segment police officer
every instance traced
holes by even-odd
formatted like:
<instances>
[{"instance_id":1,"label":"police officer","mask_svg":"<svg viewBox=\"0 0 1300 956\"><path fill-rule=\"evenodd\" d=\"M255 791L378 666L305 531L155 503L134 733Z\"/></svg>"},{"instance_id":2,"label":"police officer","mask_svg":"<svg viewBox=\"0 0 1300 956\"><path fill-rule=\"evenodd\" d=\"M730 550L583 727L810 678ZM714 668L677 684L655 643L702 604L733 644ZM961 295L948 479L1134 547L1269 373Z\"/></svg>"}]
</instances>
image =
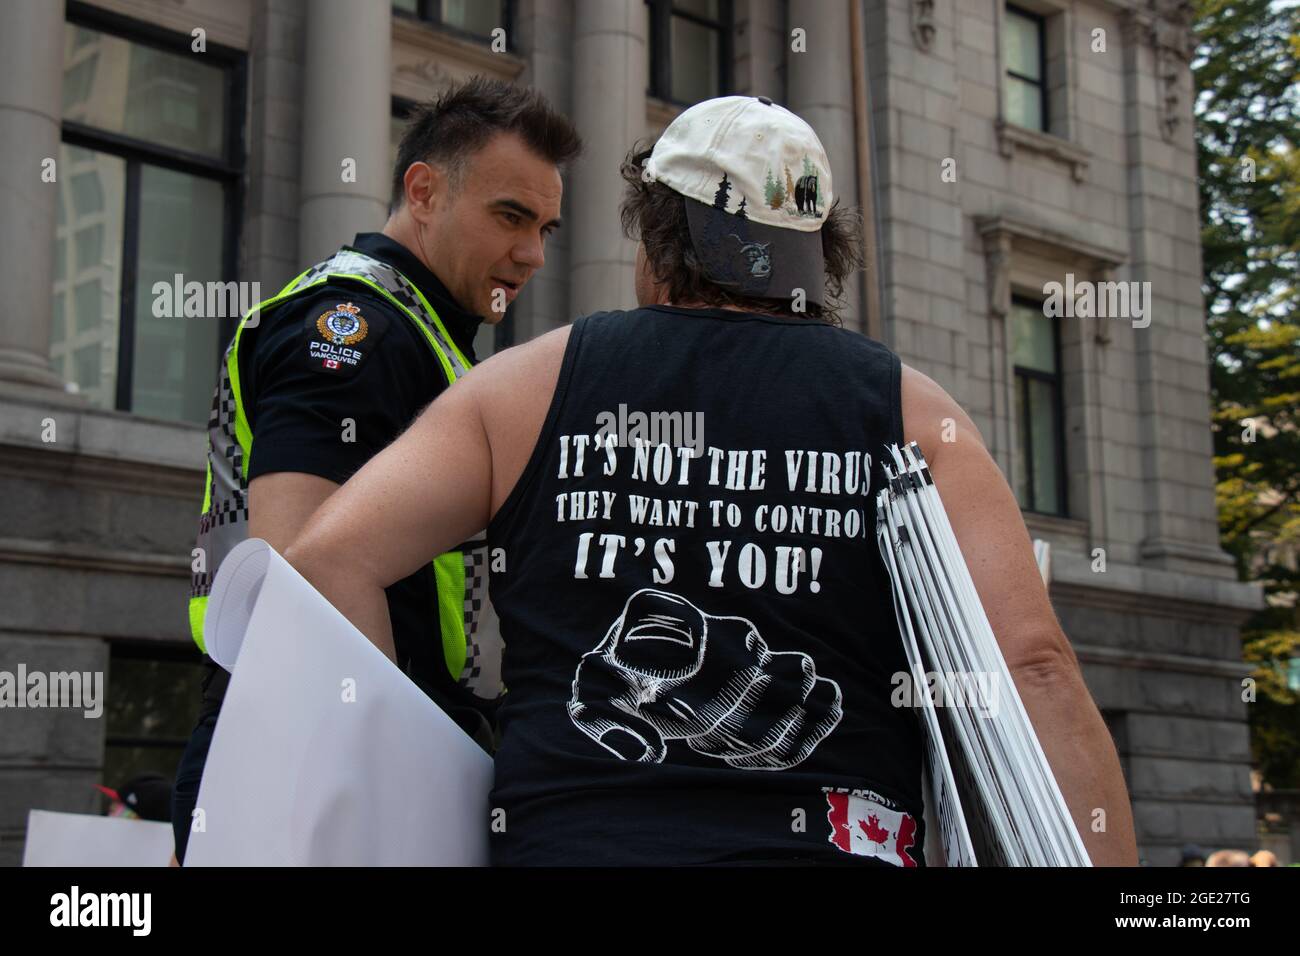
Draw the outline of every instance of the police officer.
<instances>
[{"instance_id":1,"label":"police officer","mask_svg":"<svg viewBox=\"0 0 1300 956\"><path fill-rule=\"evenodd\" d=\"M829 155L809 124L766 97L727 96L698 103L677 116L651 149L635 151L621 167L629 189L619 214L637 244L636 309L593 313L474 369L331 499L283 556L381 649L392 646L383 612L383 587L480 526L505 557L490 586L509 652L491 806L510 820L488 834L492 863L511 865L843 864L894 867L923 866L923 730L911 709L895 706L896 675L908 669L889 576L872 535L844 533L815 514L861 512L860 529L874 528L876 494L887 486L878 456L890 444L919 443L1002 652L1067 804L1082 822L1092 807L1108 807L1105 834L1078 827L1094 865L1135 865L1137 856L1128 796L1116 751L1043 585L1014 495L969 417L947 393L884 345L834 325L837 302L859 256L853 218L835 202ZM610 410L627 407L645 416L699 416L708 438L610 428ZM758 524L758 508L807 511L807 524ZM870 494L847 474L849 452L877 455L864 472ZM452 460L437 451L449 441L463 451Z\"/></svg>"},{"instance_id":2,"label":"police officer","mask_svg":"<svg viewBox=\"0 0 1300 956\"><path fill-rule=\"evenodd\" d=\"M574 127L534 91L475 77L415 112L401 142L394 172L390 217L381 232L360 234L330 258L309 268L243 318L227 351L210 418L208 464L189 607L191 635L205 653L203 626L208 594L223 556L249 535L284 550L321 502L404 429L411 419L476 362L472 341L482 321L493 325L543 263L546 239L560 225L561 171L582 149ZM486 749L492 750L494 712L501 693L499 650L479 637L477 615L485 599L486 548L477 540L441 555L386 590L397 665ZM207 658L199 717L178 768L172 816L178 859L183 860L204 764L229 674Z\"/></svg>"}]
</instances>

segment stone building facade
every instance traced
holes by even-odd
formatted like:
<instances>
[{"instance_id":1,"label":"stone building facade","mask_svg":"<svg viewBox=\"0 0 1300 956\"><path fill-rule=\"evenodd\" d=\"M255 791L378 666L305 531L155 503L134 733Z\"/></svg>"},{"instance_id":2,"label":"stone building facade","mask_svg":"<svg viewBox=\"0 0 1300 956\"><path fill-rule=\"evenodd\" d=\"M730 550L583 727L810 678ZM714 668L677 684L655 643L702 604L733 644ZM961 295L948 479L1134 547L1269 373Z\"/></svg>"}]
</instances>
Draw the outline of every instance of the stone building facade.
<instances>
[{"instance_id":1,"label":"stone building facade","mask_svg":"<svg viewBox=\"0 0 1300 956\"><path fill-rule=\"evenodd\" d=\"M175 275L210 282L259 282L264 296L356 232L384 222L395 130L404 107L478 72L537 87L574 119L589 147L568 175L563 230L548 244L546 265L512 306L507 322L481 334L481 353L526 340L593 310L632 306L634 247L620 235L618 162L635 139L657 134L686 103L720 93L765 94L803 115L819 131L832 162L835 193L864 208L871 256L861 280L850 289L846 325L880 338L942 384L970 413L1023 503L1031 535L1052 543L1052 600L1112 730L1133 797L1143 861L1166 866L1192 840L1210 847L1256 845L1239 624L1261 601L1218 547L1203 335L1187 4L1162 0L13 0L0 36L0 671L79 671L105 674L105 717L88 720L79 709L0 709L0 862L18 862L29 808L96 812L95 783L174 762L192 717L195 656L185 625L185 593L201 496L204 426L216 362L235 320L211 314L159 316L152 283ZM1093 286L1121 316L1090 318L1085 307L1053 319L1043 307L1052 284L1123 283L1140 298L1116 300L1119 285ZM340 183L340 165L351 160L355 181Z\"/></svg>"}]
</instances>

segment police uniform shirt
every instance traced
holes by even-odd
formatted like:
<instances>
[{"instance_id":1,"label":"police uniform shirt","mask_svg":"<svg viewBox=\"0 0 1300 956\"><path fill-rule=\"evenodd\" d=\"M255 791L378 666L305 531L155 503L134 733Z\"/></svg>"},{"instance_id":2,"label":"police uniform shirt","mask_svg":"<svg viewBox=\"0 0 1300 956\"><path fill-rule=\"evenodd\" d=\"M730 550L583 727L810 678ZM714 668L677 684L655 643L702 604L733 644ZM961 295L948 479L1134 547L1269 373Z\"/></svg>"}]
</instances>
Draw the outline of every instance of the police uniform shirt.
<instances>
[{"instance_id":1,"label":"police uniform shirt","mask_svg":"<svg viewBox=\"0 0 1300 956\"><path fill-rule=\"evenodd\" d=\"M355 282L329 281L314 293L292 300L262 316L254 349L240 351L248 356L240 370L255 441L247 476L250 482L260 475L285 471L314 474L341 484L400 433L421 410L447 386L445 375L419 330L385 298ZM358 234L352 248L394 266L426 296L459 349L473 362L473 338L482 320L459 307L439 279L400 243L379 233ZM364 337L335 351L320 348L331 344L321 328L333 312L351 306L365 323Z\"/></svg>"},{"instance_id":2,"label":"police uniform shirt","mask_svg":"<svg viewBox=\"0 0 1300 956\"><path fill-rule=\"evenodd\" d=\"M400 434L420 412L448 386L444 372L420 330L384 297L356 282L331 280L314 291L266 311L255 328L245 328L243 335L256 337L240 345L240 374L253 443L247 474L249 482L273 472L296 472L320 476L340 485ZM429 565L386 590L399 666L472 735L481 731L482 721L467 709L477 709L491 718L492 708L453 681L443 656L434 573ZM399 242L377 232L358 234L351 248L392 265L423 292L461 352L474 363L473 338L482 320L459 306L439 279ZM340 314L354 332L341 347L331 333L331 317Z\"/></svg>"}]
</instances>

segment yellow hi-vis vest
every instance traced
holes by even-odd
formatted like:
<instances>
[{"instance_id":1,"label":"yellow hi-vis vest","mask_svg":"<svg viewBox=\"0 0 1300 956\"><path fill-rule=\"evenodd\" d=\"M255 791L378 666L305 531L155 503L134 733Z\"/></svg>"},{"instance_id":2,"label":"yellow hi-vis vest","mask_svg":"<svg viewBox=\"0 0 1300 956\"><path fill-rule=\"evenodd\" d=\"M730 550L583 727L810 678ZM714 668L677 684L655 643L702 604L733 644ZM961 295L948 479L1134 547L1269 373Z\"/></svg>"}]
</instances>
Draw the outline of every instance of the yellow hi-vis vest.
<instances>
[{"instance_id":1,"label":"yellow hi-vis vest","mask_svg":"<svg viewBox=\"0 0 1300 956\"><path fill-rule=\"evenodd\" d=\"M328 282L341 280L360 283L396 307L420 332L451 385L472 367L453 341L432 306L418 288L392 266L357 251L346 248L291 280L277 295L254 306L241 321L226 352L210 415L206 478L189 602L190 633L200 649L207 653L203 635L204 619L213 579L224 557L248 535L247 475L254 438L248 423L240 386L239 349L242 333L252 318L295 297L309 293ZM479 643L479 618L487 601L486 584L487 553L485 541L471 541L433 560L438 598L438 616L445 661L452 678L478 696L494 700L501 688L484 686L482 654L494 652Z\"/></svg>"}]
</instances>

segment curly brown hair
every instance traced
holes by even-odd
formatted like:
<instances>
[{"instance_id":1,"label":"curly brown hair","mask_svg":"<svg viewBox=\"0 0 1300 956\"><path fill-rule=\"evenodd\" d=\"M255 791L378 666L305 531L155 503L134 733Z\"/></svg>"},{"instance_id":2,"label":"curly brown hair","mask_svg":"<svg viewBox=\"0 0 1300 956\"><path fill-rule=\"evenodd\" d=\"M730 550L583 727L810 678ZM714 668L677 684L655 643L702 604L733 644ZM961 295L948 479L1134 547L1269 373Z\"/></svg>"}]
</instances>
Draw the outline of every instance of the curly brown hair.
<instances>
[{"instance_id":1,"label":"curly brown hair","mask_svg":"<svg viewBox=\"0 0 1300 956\"><path fill-rule=\"evenodd\" d=\"M845 283L852 273L863 266L862 217L856 209L842 208L836 199L820 229L825 265L826 306L807 301L805 312L795 312L790 301L736 295L708 279L692 245L684 197L662 183L642 181L642 164L652 154L653 144L643 140L635 144L623 160L619 171L627 186L619 212L624 235L643 244L646 257L656 281L667 288L670 302L702 302L712 306L728 306L762 314L819 319L839 327Z\"/></svg>"}]
</instances>

